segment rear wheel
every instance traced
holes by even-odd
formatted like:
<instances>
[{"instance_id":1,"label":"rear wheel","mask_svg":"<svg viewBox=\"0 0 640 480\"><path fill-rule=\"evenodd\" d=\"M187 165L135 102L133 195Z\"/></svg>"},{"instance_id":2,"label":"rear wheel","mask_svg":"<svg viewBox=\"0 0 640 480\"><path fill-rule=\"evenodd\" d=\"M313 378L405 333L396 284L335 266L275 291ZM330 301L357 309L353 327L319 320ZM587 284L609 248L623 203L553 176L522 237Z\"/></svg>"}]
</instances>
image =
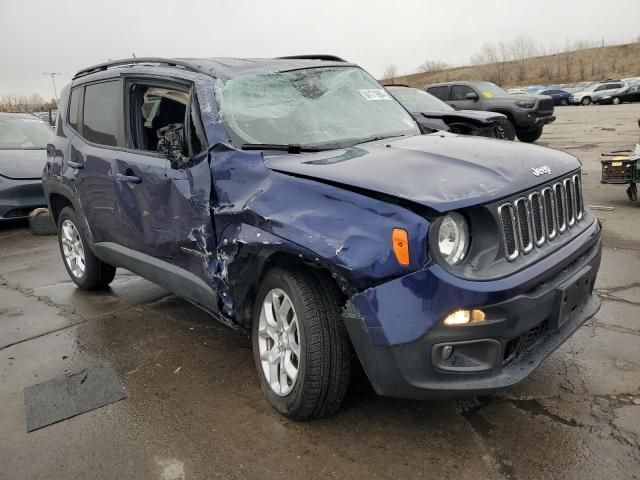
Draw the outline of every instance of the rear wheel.
<instances>
[{"instance_id":1,"label":"rear wheel","mask_svg":"<svg viewBox=\"0 0 640 480\"><path fill-rule=\"evenodd\" d=\"M94 290L104 288L114 279L116 268L103 262L95 256L89 247L86 237L83 232L76 212L70 207L65 207L61 212L58 219L58 240L65 267L70 277L77 286L84 290Z\"/></svg>"},{"instance_id":2,"label":"rear wheel","mask_svg":"<svg viewBox=\"0 0 640 480\"><path fill-rule=\"evenodd\" d=\"M592 101L590 97L584 97L581 102L581 104L586 106L591 104L591 100Z\"/></svg>"},{"instance_id":3,"label":"rear wheel","mask_svg":"<svg viewBox=\"0 0 640 480\"><path fill-rule=\"evenodd\" d=\"M560 100L560 105L563 106L567 106L568 104L568 100L565 98L564 98Z\"/></svg>"},{"instance_id":4,"label":"rear wheel","mask_svg":"<svg viewBox=\"0 0 640 480\"><path fill-rule=\"evenodd\" d=\"M280 413L296 420L304 420L329 416L340 407L349 383L351 354L349 341L341 316L341 295L334 283L319 274L300 269L284 269L278 268L269 272L261 283L254 308L252 331L253 352L262 390L274 408Z\"/></svg>"},{"instance_id":5,"label":"rear wheel","mask_svg":"<svg viewBox=\"0 0 640 480\"><path fill-rule=\"evenodd\" d=\"M524 130L517 131L517 135L518 139L522 142L530 143L534 142L539 139L542 133L543 128L536 128L538 129Z\"/></svg>"},{"instance_id":6,"label":"rear wheel","mask_svg":"<svg viewBox=\"0 0 640 480\"><path fill-rule=\"evenodd\" d=\"M612 104L617 105L621 103L621 101L619 97L614 97L612 100Z\"/></svg>"}]
</instances>

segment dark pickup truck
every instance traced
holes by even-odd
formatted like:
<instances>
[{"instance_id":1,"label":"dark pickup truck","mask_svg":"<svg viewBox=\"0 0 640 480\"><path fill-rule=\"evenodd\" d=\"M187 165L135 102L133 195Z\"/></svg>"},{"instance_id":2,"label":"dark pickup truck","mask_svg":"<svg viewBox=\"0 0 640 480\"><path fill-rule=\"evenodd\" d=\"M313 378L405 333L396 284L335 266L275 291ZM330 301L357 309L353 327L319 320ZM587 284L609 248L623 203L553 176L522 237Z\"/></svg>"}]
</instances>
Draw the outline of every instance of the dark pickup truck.
<instances>
[{"instance_id":1,"label":"dark pickup truck","mask_svg":"<svg viewBox=\"0 0 640 480\"><path fill-rule=\"evenodd\" d=\"M481 110L501 113L507 116L508 120L505 124L507 138L512 139L517 136L520 141L529 143L537 141L542 133L544 125L551 123L555 121L553 101L550 97L537 95L511 95L493 83L481 81L468 81L464 82L449 82L427 85L423 89L459 110Z\"/></svg>"}]
</instances>

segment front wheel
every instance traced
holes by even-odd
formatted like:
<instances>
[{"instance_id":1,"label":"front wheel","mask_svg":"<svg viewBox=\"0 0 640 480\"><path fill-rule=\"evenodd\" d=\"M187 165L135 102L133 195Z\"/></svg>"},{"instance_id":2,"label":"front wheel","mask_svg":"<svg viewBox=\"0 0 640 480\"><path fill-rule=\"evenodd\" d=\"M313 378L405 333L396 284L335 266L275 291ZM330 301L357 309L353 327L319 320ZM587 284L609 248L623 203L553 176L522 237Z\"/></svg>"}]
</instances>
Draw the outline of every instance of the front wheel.
<instances>
[{"instance_id":1,"label":"front wheel","mask_svg":"<svg viewBox=\"0 0 640 480\"><path fill-rule=\"evenodd\" d=\"M586 106L591 104L591 98L589 97L584 97L581 102L582 105Z\"/></svg>"},{"instance_id":2,"label":"front wheel","mask_svg":"<svg viewBox=\"0 0 640 480\"><path fill-rule=\"evenodd\" d=\"M95 256L89 247L86 237L82 230L78 216L71 207L65 207L61 212L58 219L58 242L66 270L73 281L82 290L95 290L104 288L114 279L116 268L103 262Z\"/></svg>"},{"instance_id":3,"label":"front wheel","mask_svg":"<svg viewBox=\"0 0 640 480\"><path fill-rule=\"evenodd\" d=\"M351 354L349 341L341 316L341 295L335 284L321 274L301 269L283 269L277 268L267 273L257 293L253 316L252 334L253 352L262 390L273 407L282 414L296 420L305 420L330 416L340 407L349 383Z\"/></svg>"},{"instance_id":4,"label":"front wheel","mask_svg":"<svg viewBox=\"0 0 640 480\"><path fill-rule=\"evenodd\" d=\"M517 135L518 139L522 142L530 143L534 142L539 139L542 133L543 128L536 128L538 129L527 130L523 130L517 131Z\"/></svg>"},{"instance_id":5,"label":"front wheel","mask_svg":"<svg viewBox=\"0 0 640 480\"><path fill-rule=\"evenodd\" d=\"M560 105L563 106L567 106L568 104L568 100L565 98L564 98L560 100Z\"/></svg>"},{"instance_id":6,"label":"front wheel","mask_svg":"<svg viewBox=\"0 0 640 480\"><path fill-rule=\"evenodd\" d=\"M618 105L622 102L621 101L619 97L614 97L612 100L612 104L617 105Z\"/></svg>"},{"instance_id":7,"label":"front wheel","mask_svg":"<svg viewBox=\"0 0 640 480\"><path fill-rule=\"evenodd\" d=\"M516 136L516 130L512 122L508 119L506 119L499 128L499 132L497 134L498 138L509 140L513 141Z\"/></svg>"}]
</instances>

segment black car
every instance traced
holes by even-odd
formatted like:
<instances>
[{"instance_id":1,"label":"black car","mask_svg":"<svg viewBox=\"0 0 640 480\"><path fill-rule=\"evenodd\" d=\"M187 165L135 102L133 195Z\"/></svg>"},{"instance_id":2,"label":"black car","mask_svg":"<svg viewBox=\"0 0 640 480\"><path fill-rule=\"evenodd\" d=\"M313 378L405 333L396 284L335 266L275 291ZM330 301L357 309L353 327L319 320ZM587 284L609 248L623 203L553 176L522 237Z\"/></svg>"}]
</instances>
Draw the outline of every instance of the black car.
<instances>
[{"instance_id":1,"label":"black car","mask_svg":"<svg viewBox=\"0 0 640 480\"><path fill-rule=\"evenodd\" d=\"M534 142L541 136L544 125L551 123L555 121L553 100L547 96L533 95L511 95L493 83L482 81L459 81L434 84L425 86L424 90L444 101L454 108L462 110L481 110L501 113L509 117L505 123L506 129L506 135L510 140L517 136L520 141L529 143Z\"/></svg>"},{"instance_id":2,"label":"black car","mask_svg":"<svg viewBox=\"0 0 640 480\"><path fill-rule=\"evenodd\" d=\"M42 172L47 159L46 146L53 134L52 130L47 124L30 114L6 113L0 113L0 221L27 217L33 209L46 206L42 183Z\"/></svg>"},{"instance_id":3,"label":"black car","mask_svg":"<svg viewBox=\"0 0 640 480\"><path fill-rule=\"evenodd\" d=\"M640 102L640 84L637 84L626 87L625 89L610 93L600 97L596 100L594 100L594 103L603 104L612 104L617 105L621 103L630 102Z\"/></svg>"},{"instance_id":4,"label":"black car","mask_svg":"<svg viewBox=\"0 0 640 480\"><path fill-rule=\"evenodd\" d=\"M506 116L500 113L466 110L458 111L432 95L419 89L401 85L386 85L388 92L395 98L409 111L417 122L425 129L446 131L457 134L474 135L498 138L505 138L505 124Z\"/></svg>"}]
</instances>

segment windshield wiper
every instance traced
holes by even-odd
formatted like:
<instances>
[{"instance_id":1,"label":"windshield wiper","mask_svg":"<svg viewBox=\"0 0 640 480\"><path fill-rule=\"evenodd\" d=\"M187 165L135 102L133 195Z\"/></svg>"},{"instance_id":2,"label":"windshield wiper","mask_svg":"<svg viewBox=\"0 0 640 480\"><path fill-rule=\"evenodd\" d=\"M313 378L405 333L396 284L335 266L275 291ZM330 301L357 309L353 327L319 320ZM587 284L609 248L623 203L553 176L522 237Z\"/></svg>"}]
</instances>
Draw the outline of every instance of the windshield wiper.
<instances>
[{"instance_id":1,"label":"windshield wiper","mask_svg":"<svg viewBox=\"0 0 640 480\"><path fill-rule=\"evenodd\" d=\"M287 153L294 154L306 152L318 152L327 150L329 148L325 148L313 146L308 146L297 144L252 144L244 144L240 147L244 150L271 150L286 151Z\"/></svg>"},{"instance_id":2,"label":"windshield wiper","mask_svg":"<svg viewBox=\"0 0 640 480\"><path fill-rule=\"evenodd\" d=\"M399 135L376 136L375 136L359 139L354 142L349 143L346 147L342 147L344 148L370 142L376 141L393 138L404 137L405 135L406 134L401 134Z\"/></svg>"}]
</instances>

